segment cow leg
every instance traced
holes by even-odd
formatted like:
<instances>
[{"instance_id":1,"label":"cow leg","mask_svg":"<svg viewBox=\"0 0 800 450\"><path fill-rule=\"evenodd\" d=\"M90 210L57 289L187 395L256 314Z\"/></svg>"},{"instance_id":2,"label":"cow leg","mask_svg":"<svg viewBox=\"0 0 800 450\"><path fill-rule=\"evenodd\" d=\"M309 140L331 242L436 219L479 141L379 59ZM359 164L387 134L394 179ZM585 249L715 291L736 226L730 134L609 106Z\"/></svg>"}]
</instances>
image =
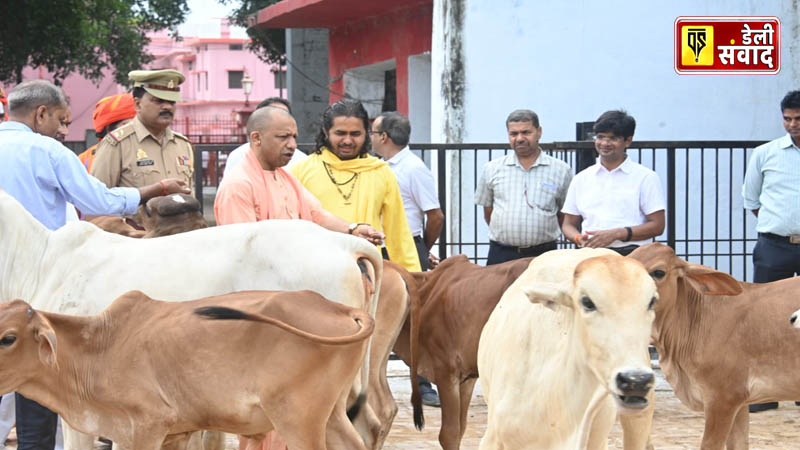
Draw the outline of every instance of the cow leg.
<instances>
[{"instance_id":1,"label":"cow leg","mask_svg":"<svg viewBox=\"0 0 800 450\"><path fill-rule=\"evenodd\" d=\"M749 416L748 405L742 405L736 415L726 443L726 450L745 450L749 449Z\"/></svg>"},{"instance_id":2,"label":"cow leg","mask_svg":"<svg viewBox=\"0 0 800 450\"><path fill-rule=\"evenodd\" d=\"M368 429L368 436L359 431L367 447L373 450L379 450L388 435L397 412L398 408L388 383L386 374L389 355L402 329L408 310L408 301L404 283L400 279L394 291L404 295L391 295L391 281L386 274L382 283L380 299L377 306L375 321L375 328L372 336L370 350L370 370L367 402L368 402L367 414L363 414L366 424L356 425L360 430Z\"/></svg>"},{"instance_id":3,"label":"cow leg","mask_svg":"<svg viewBox=\"0 0 800 450\"><path fill-rule=\"evenodd\" d=\"M439 440L440 444L444 450L459 450L460 440L462 435L460 414L461 410L459 383L450 376L437 376L436 383L439 389L439 393L441 404L441 427L439 435ZM446 383L440 383L440 380L446 380Z\"/></svg>"},{"instance_id":4,"label":"cow leg","mask_svg":"<svg viewBox=\"0 0 800 450\"><path fill-rule=\"evenodd\" d=\"M704 405L705 425L701 446L701 450L723 450L734 421L734 417L740 410L731 407L732 403L739 406L740 402L733 402L728 399L722 401L718 398L711 398L707 399Z\"/></svg>"},{"instance_id":5,"label":"cow leg","mask_svg":"<svg viewBox=\"0 0 800 450\"><path fill-rule=\"evenodd\" d=\"M92 450L95 439L95 437L78 431L71 427L69 424L62 420L62 427L64 438L64 450Z\"/></svg>"},{"instance_id":6,"label":"cow leg","mask_svg":"<svg viewBox=\"0 0 800 450\"><path fill-rule=\"evenodd\" d=\"M623 440L624 450L653 450L653 446L650 440L651 429L654 410L654 390L652 390L648 396L649 405L641 414L631 415L620 415L620 423L623 430Z\"/></svg>"},{"instance_id":7,"label":"cow leg","mask_svg":"<svg viewBox=\"0 0 800 450\"><path fill-rule=\"evenodd\" d=\"M477 378L469 378L461 383L459 395L460 401L460 433L457 445L459 446L467 427L467 422L468 412L475 385Z\"/></svg>"},{"instance_id":8,"label":"cow leg","mask_svg":"<svg viewBox=\"0 0 800 450\"><path fill-rule=\"evenodd\" d=\"M323 427L323 432L325 437L324 441L327 445L327 450L367 450L367 448L353 425L347 417L343 404L339 403L334 409L327 423L327 430ZM287 445L289 449L298 448L298 449L307 447L293 447L287 438Z\"/></svg>"}]
</instances>

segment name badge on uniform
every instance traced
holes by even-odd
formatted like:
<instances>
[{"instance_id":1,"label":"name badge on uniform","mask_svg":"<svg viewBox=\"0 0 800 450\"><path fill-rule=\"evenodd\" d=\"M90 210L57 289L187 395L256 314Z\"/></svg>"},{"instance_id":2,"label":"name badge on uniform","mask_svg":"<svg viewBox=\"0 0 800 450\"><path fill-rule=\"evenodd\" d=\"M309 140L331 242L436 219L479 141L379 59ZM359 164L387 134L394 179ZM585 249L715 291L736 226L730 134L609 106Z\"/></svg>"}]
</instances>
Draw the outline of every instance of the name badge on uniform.
<instances>
[{"instance_id":1,"label":"name badge on uniform","mask_svg":"<svg viewBox=\"0 0 800 450\"><path fill-rule=\"evenodd\" d=\"M154 160L149 159L147 160L139 160L136 162L137 166L150 166L154 165Z\"/></svg>"}]
</instances>

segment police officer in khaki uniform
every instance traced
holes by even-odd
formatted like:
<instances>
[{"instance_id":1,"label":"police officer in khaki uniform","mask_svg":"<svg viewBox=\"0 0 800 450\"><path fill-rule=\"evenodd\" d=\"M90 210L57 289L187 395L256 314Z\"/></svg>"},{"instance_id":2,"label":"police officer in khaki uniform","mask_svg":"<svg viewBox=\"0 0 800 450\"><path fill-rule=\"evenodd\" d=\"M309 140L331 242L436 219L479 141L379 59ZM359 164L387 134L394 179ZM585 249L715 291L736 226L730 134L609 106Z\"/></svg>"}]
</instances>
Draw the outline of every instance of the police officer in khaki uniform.
<instances>
[{"instance_id":1,"label":"police officer in khaki uniform","mask_svg":"<svg viewBox=\"0 0 800 450\"><path fill-rule=\"evenodd\" d=\"M180 101L180 84L186 79L180 72L170 69L163 70L139 70L130 72L129 77L134 83L133 93L135 107L137 114L132 122L117 129L106 136L98 146L91 173L109 187L139 187L159 182L167 178L176 178L184 181L194 193L193 178L193 153L191 145L186 137L169 129L174 117L176 101Z\"/></svg>"}]
</instances>

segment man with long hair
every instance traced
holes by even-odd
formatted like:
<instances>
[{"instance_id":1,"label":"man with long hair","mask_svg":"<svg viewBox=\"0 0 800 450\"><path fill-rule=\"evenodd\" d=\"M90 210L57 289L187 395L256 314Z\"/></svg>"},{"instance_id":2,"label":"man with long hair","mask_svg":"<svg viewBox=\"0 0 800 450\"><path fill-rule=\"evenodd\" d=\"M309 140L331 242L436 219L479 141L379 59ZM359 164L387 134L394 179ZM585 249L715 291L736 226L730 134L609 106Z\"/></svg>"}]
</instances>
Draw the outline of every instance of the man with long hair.
<instances>
[{"instance_id":1,"label":"man with long hair","mask_svg":"<svg viewBox=\"0 0 800 450\"><path fill-rule=\"evenodd\" d=\"M324 209L353 224L365 223L386 234L385 245L388 258L408 270L417 272L421 270L416 249L406 216L398 184L392 171L386 162L368 154L371 144L369 133L370 128L368 114L360 102L348 99L331 104L323 113L321 129L316 139L316 151L306 159L289 169L305 187L319 199Z\"/></svg>"}]
</instances>

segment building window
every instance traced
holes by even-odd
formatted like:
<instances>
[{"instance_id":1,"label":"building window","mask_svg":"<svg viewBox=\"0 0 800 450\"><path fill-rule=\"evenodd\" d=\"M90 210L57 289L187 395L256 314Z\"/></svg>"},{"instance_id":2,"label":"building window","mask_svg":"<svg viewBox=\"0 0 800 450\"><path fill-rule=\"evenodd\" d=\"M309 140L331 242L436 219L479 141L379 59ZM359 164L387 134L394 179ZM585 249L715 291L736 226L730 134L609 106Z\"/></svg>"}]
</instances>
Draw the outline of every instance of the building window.
<instances>
[{"instance_id":1,"label":"building window","mask_svg":"<svg viewBox=\"0 0 800 450\"><path fill-rule=\"evenodd\" d=\"M208 91L209 89L208 72L206 72L204 73L205 83L205 90Z\"/></svg>"},{"instance_id":2,"label":"building window","mask_svg":"<svg viewBox=\"0 0 800 450\"><path fill-rule=\"evenodd\" d=\"M285 69L280 71L273 71L274 77L274 89L287 89L286 82L286 73Z\"/></svg>"},{"instance_id":3,"label":"building window","mask_svg":"<svg viewBox=\"0 0 800 450\"><path fill-rule=\"evenodd\" d=\"M193 71L193 63L194 62L190 61L188 63L188 70L189 72Z\"/></svg>"},{"instance_id":4,"label":"building window","mask_svg":"<svg viewBox=\"0 0 800 450\"><path fill-rule=\"evenodd\" d=\"M242 89L242 82L244 71L228 71L228 89Z\"/></svg>"},{"instance_id":5,"label":"building window","mask_svg":"<svg viewBox=\"0 0 800 450\"><path fill-rule=\"evenodd\" d=\"M243 50L243 45L241 44L229 44L229 50Z\"/></svg>"},{"instance_id":6,"label":"building window","mask_svg":"<svg viewBox=\"0 0 800 450\"><path fill-rule=\"evenodd\" d=\"M201 89L201 76L198 72L198 74L196 74L196 79L197 83L196 84L198 93Z\"/></svg>"}]
</instances>

